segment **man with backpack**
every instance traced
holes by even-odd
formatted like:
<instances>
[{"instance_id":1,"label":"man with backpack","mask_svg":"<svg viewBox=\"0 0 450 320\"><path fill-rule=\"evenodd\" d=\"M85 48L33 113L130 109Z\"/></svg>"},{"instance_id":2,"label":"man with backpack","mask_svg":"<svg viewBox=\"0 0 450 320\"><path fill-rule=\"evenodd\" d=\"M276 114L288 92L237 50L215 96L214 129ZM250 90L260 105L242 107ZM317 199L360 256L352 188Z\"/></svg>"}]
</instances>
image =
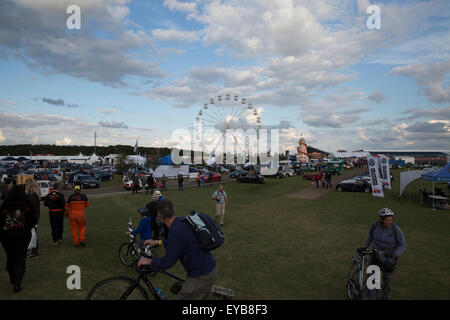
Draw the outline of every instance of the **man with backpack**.
<instances>
[{"instance_id":1,"label":"man with backpack","mask_svg":"<svg viewBox=\"0 0 450 320\"><path fill-rule=\"evenodd\" d=\"M150 265L153 271L157 272L168 269L175 265L178 260L180 261L187 273L187 278L176 298L182 300L199 300L208 299L210 293L213 285L217 277L216 265L216 261L209 251L205 250L202 246L199 239L190 225L183 218L175 216L175 212L172 202L165 200L158 204L157 208L158 216L169 229L168 240L147 240L144 244L157 245L164 245L166 249L166 255L158 259L151 259L143 257L138 261L138 267L145 265Z\"/></svg>"}]
</instances>

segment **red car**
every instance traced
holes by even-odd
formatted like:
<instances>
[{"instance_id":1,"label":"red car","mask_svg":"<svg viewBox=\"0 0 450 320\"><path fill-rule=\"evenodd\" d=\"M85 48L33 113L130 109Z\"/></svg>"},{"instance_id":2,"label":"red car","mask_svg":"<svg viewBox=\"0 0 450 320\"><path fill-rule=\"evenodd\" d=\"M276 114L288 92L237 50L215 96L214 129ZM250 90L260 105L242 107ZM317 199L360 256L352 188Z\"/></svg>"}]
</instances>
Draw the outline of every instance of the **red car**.
<instances>
[{"instance_id":1,"label":"red car","mask_svg":"<svg viewBox=\"0 0 450 320\"><path fill-rule=\"evenodd\" d=\"M212 181L215 182L221 181L221 179L222 175L218 173L213 173L213 177ZM209 174L203 174L205 175L201 175L198 179L200 179L201 182L201 178L204 177L205 181L205 183L209 182Z\"/></svg>"}]
</instances>

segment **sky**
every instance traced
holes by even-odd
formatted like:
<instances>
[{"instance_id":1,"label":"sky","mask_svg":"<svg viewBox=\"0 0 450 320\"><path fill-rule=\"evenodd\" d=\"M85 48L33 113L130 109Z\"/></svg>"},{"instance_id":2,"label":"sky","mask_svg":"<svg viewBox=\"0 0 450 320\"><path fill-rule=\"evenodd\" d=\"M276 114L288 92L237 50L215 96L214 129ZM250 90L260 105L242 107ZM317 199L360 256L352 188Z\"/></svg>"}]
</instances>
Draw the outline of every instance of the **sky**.
<instances>
[{"instance_id":1,"label":"sky","mask_svg":"<svg viewBox=\"0 0 450 320\"><path fill-rule=\"evenodd\" d=\"M237 110L251 103L257 111L262 129L279 129L280 151L295 152L300 137L304 136L307 144L326 151L371 149L430 150L450 150L450 2L446 0L415 1L321 0L203 0L193 1L159 0L0 0L0 145L29 144L93 145L96 131L98 146L121 144L151 147L174 147L179 141L171 134L178 129L193 130L194 122L203 105L214 98L218 113L224 110L217 96L238 96ZM70 4L80 7L80 29L68 29L68 21L73 23L73 11L66 12ZM244 128L256 128L256 118L246 118L239 122ZM374 20L370 5L376 5L379 10L379 20ZM210 123L215 117L201 118ZM376 21L380 23L379 28L372 27ZM246 105L240 104L242 98L246 99Z\"/></svg>"}]
</instances>

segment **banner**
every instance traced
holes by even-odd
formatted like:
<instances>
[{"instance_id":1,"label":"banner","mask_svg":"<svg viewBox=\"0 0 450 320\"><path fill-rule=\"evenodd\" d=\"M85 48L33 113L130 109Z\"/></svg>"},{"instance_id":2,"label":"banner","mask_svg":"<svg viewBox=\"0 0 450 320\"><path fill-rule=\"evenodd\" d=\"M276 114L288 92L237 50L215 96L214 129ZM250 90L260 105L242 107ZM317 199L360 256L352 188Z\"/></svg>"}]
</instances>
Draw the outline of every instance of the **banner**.
<instances>
[{"instance_id":1,"label":"banner","mask_svg":"<svg viewBox=\"0 0 450 320\"><path fill-rule=\"evenodd\" d=\"M387 189L392 189L391 179L390 174L389 161L386 155L382 154L378 155L378 156L380 160L381 172L381 177L383 180L383 186Z\"/></svg>"},{"instance_id":2,"label":"banner","mask_svg":"<svg viewBox=\"0 0 450 320\"><path fill-rule=\"evenodd\" d=\"M377 162L377 158L373 156L369 155L367 156L367 160L369 171L369 175L371 179L372 195L378 197L384 197L383 186L380 177L379 168Z\"/></svg>"}]
</instances>

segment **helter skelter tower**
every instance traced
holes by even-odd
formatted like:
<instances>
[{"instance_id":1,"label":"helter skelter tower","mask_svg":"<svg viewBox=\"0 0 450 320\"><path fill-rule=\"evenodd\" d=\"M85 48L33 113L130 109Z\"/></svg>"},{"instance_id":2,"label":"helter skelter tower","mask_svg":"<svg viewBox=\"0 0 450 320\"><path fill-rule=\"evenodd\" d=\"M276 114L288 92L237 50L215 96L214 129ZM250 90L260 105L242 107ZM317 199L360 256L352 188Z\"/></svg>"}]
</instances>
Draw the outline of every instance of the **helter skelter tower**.
<instances>
[{"instance_id":1,"label":"helter skelter tower","mask_svg":"<svg viewBox=\"0 0 450 320\"><path fill-rule=\"evenodd\" d=\"M299 141L299 145L297 148L297 161L304 163L308 162L309 160L309 155L307 151L307 146L304 138L302 135Z\"/></svg>"}]
</instances>

